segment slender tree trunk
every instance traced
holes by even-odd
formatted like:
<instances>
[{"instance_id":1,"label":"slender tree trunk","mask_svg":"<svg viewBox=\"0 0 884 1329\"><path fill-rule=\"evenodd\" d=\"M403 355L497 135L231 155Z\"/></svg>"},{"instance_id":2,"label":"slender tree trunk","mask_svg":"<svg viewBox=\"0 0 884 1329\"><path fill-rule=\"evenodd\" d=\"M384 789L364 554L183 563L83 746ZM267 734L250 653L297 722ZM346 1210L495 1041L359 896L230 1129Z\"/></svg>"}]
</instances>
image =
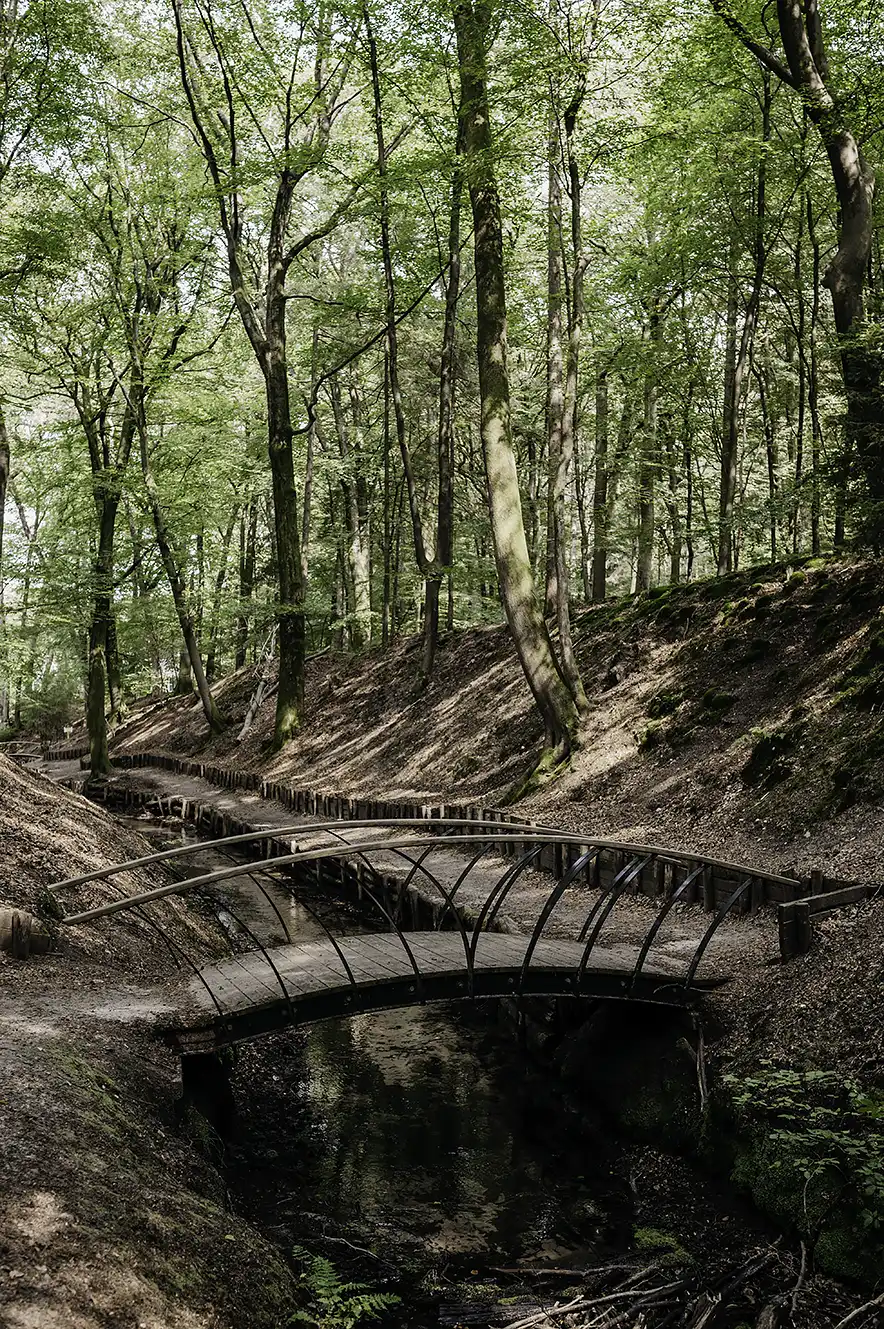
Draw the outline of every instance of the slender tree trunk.
<instances>
[{"instance_id":1,"label":"slender tree trunk","mask_svg":"<svg viewBox=\"0 0 884 1329\"><path fill-rule=\"evenodd\" d=\"M3 559L3 551L6 496L10 472L10 448L5 413L0 401L0 728L8 723L9 709L8 646L5 598L5 575Z\"/></svg>"},{"instance_id":2,"label":"slender tree trunk","mask_svg":"<svg viewBox=\"0 0 884 1329\"><path fill-rule=\"evenodd\" d=\"M693 491L693 433L689 418L686 412L686 424L684 442L683 458L686 492L685 523L686 566L685 571L685 581L689 583L692 579L695 552L694 548L693 531L694 496Z\"/></svg>"},{"instance_id":3,"label":"slender tree trunk","mask_svg":"<svg viewBox=\"0 0 884 1329\"><path fill-rule=\"evenodd\" d=\"M609 513L608 504L609 475L608 470L608 381L606 368L599 368L596 379L595 482L594 486L593 511L592 600L598 604L606 599Z\"/></svg>"},{"instance_id":4,"label":"slender tree trunk","mask_svg":"<svg viewBox=\"0 0 884 1329\"><path fill-rule=\"evenodd\" d=\"M371 637L371 591L368 546L368 540L363 526L358 495L358 479L359 453L351 446L349 429L344 413L339 386L336 375L329 384L342 465L340 482L343 499L347 557L348 585L351 600L349 621L351 647L358 652L369 645Z\"/></svg>"},{"instance_id":5,"label":"slender tree trunk","mask_svg":"<svg viewBox=\"0 0 884 1329\"><path fill-rule=\"evenodd\" d=\"M119 500L117 484L106 472L93 477L93 488L99 523L99 536L93 575L93 611L89 637L87 700L87 728L90 744L90 778L101 778L110 774L111 767L108 752L108 737L106 707L106 669L108 626L112 611L113 561L115 526Z\"/></svg>"},{"instance_id":6,"label":"slender tree trunk","mask_svg":"<svg viewBox=\"0 0 884 1329\"><path fill-rule=\"evenodd\" d=\"M301 535L302 582L306 589L309 579L309 565L310 543L312 532L312 500L314 476L314 464L317 435L317 424L315 414L310 421L307 438L307 449L304 484ZM318 327L314 327L312 340L311 361L311 392L316 381L317 373L319 331Z\"/></svg>"},{"instance_id":7,"label":"slender tree trunk","mask_svg":"<svg viewBox=\"0 0 884 1329\"><path fill-rule=\"evenodd\" d=\"M730 248L726 326L724 397L721 456L720 506L717 569L721 577L732 567L732 550L731 541L733 506L736 483L737 437L737 405L736 382L738 298L738 281L736 269L738 257L737 237L732 237Z\"/></svg>"},{"instance_id":8,"label":"slender tree trunk","mask_svg":"<svg viewBox=\"0 0 884 1329\"><path fill-rule=\"evenodd\" d=\"M797 412L794 461L794 484L792 514L792 552L797 555L801 543L804 473L804 437L807 375L804 348L806 324L806 303L803 282L803 243L804 211L803 206L799 211L799 219L794 272L798 312L796 346L798 382Z\"/></svg>"},{"instance_id":9,"label":"slender tree trunk","mask_svg":"<svg viewBox=\"0 0 884 1329\"><path fill-rule=\"evenodd\" d=\"M116 614L112 602L107 624L106 655L107 682L109 705L108 723L112 727L120 723L124 713L122 694L122 672L119 651Z\"/></svg>"},{"instance_id":10,"label":"slender tree trunk","mask_svg":"<svg viewBox=\"0 0 884 1329\"><path fill-rule=\"evenodd\" d=\"M240 522L239 596L240 610L238 619L235 664L237 670L243 668L246 662L249 631L250 606L254 589L257 539L258 501L256 496L252 496Z\"/></svg>"},{"instance_id":11,"label":"slender tree trunk","mask_svg":"<svg viewBox=\"0 0 884 1329\"><path fill-rule=\"evenodd\" d=\"M718 572L721 576L733 568L735 505L739 448L739 416L760 309L767 252L765 239L767 154L771 133L771 80L769 71L763 70L762 126L761 151L757 174L753 244L754 266L752 287L743 319L738 350L736 340L738 280L736 270L738 255L736 242L732 247L728 310L728 376L725 395L725 427L723 432L719 520Z\"/></svg>"},{"instance_id":12,"label":"slender tree trunk","mask_svg":"<svg viewBox=\"0 0 884 1329\"><path fill-rule=\"evenodd\" d=\"M558 124L555 108L551 106L548 129L547 284L547 387L546 410L547 464L547 530L545 576L544 617L555 620L559 598L558 576L559 572L557 514L557 494L562 468L562 442L565 405L564 398L563 311L561 246L562 242L562 194L559 164L561 153Z\"/></svg>"},{"instance_id":13,"label":"slender tree trunk","mask_svg":"<svg viewBox=\"0 0 884 1329\"><path fill-rule=\"evenodd\" d=\"M432 673L439 630L439 604L442 579L447 573L449 604L448 619L453 615L453 604L454 431L457 313L460 290L460 238L463 185L462 154L462 135L459 125L455 161L452 177L448 245L448 273L441 359L437 446L438 492L435 566L425 584L425 613L422 670L424 681L428 680Z\"/></svg>"},{"instance_id":14,"label":"slender tree trunk","mask_svg":"<svg viewBox=\"0 0 884 1329\"><path fill-rule=\"evenodd\" d=\"M367 30L373 90L374 118L380 190L380 233L386 300L388 368L394 419L407 492L417 567L425 583L424 598L427 611L424 621L424 643L421 658L422 680L426 683L434 660L438 630L438 606L439 586L445 569L438 546L432 558L427 549L420 503L408 439L398 368L398 331L396 313L396 294L392 256L382 104L376 44L367 9L363 10L363 19ZM460 188L452 208L452 225L457 221L456 237L459 243ZM439 506L443 507L443 475L440 469ZM452 364L449 360L446 392L450 390L450 376ZM454 283L454 298L456 302L458 286ZM445 331L449 333L447 309ZM440 431L444 428L440 412ZM450 273L449 290L453 287ZM455 333L452 320L451 337ZM442 443L440 432L440 460ZM450 508L444 519L450 517Z\"/></svg>"},{"instance_id":15,"label":"slender tree trunk","mask_svg":"<svg viewBox=\"0 0 884 1329\"><path fill-rule=\"evenodd\" d=\"M385 648L391 643L391 584L392 562L392 493L390 451L390 408L389 353L385 347L384 359L383 460L383 574L382 597L382 643Z\"/></svg>"},{"instance_id":16,"label":"slender tree trunk","mask_svg":"<svg viewBox=\"0 0 884 1329\"><path fill-rule=\"evenodd\" d=\"M657 433L658 395L657 377L658 367L658 350L662 332L661 316L655 302L649 313L649 354L644 383L644 414L638 480L638 533L635 589L640 593L650 588L652 576L655 525L655 498L656 478L659 467L659 451Z\"/></svg>"},{"instance_id":17,"label":"slender tree trunk","mask_svg":"<svg viewBox=\"0 0 884 1329\"><path fill-rule=\"evenodd\" d=\"M574 467L574 495L577 509L580 549L580 570L583 601L588 604L592 599L591 576L591 556L590 525L587 500L587 484L585 460L579 447L575 452Z\"/></svg>"},{"instance_id":18,"label":"slender tree trunk","mask_svg":"<svg viewBox=\"0 0 884 1329\"><path fill-rule=\"evenodd\" d=\"M272 484L275 544L279 594L277 614L280 658L273 749L278 751L299 727L303 710L306 637L303 572L300 543L298 499L294 475L291 415L285 329L285 277L281 259L271 255L269 264L267 310L267 345L264 365L268 424L268 443Z\"/></svg>"},{"instance_id":19,"label":"slender tree trunk","mask_svg":"<svg viewBox=\"0 0 884 1329\"><path fill-rule=\"evenodd\" d=\"M585 79L581 74L575 94L565 111L564 120L571 209L571 295L566 368L558 466L554 479L554 520L556 567L556 620L559 632L559 648L562 674L580 714L585 715L589 708L573 645L570 615L570 572L567 559L568 545L565 516L565 497L577 450L579 408L578 397L578 375L584 316L584 280L586 265L582 240L581 196L582 177L576 153L575 139L577 118L585 95Z\"/></svg>"},{"instance_id":20,"label":"slender tree trunk","mask_svg":"<svg viewBox=\"0 0 884 1329\"><path fill-rule=\"evenodd\" d=\"M3 542L5 523L5 505L10 473L10 448L6 421L2 403L0 403L0 584L2 584L3 576Z\"/></svg>"},{"instance_id":21,"label":"slender tree trunk","mask_svg":"<svg viewBox=\"0 0 884 1329\"><path fill-rule=\"evenodd\" d=\"M812 199L808 189L805 196L808 237L811 246L813 275L813 290L810 320L808 379L808 403L811 416L812 444L811 545L813 555L818 556L821 551L821 469L822 435L818 396L818 329L820 305L820 246L816 233Z\"/></svg>"},{"instance_id":22,"label":"slender tree trunk","mask_svg":"<svg viewBox=\"0 0 884 1329\"><path fill-rule=\"evenodd\" d=\"M227 577L230 548L232 542L233 532L239 517L239 505L232 507L227 527L223 535L219 565L214 584L214 592L211 611L210 638L205 670L207 682L211 685L215 674L219 642L223 592Z\"/></svg>"},{"instance_id":23,"label":"slender tree trunk","mask_svg":"<svg viewBox=\"0 0 884 1329\"><path fill-rule=\"evenodd\" d=\"M861 524L870 540L879 548L884 542L884 413L882 409L882 352L861 335L865 319L863 295L874 230L873 205L876 177L864 157L854 132L844 118L853 102L833 91L818 2L801 4L793 0L777 0L778 23L786 59L785 66L755 40L732 13L728 0L711 0L715 11L761 63L800 94L809 120L815 125L828 157L839 208L838 248L822 281L830 291L841 352L841 361L848 407L845 454L852 449L866 479L871 505Z\"/></svg>"},{"instance_id":24,"label":"slender tree trunk","mask_svg":"<svg viewBox=\"0 0 884 1329\"><path fill-rule=\"evenodd\" d=\"M764 372L755 368L755 375L759 392L759 400L765 444L767 471L771 561L776 563L778 555L778 482L775 426L769 410Z\"/></svg>"},{"instance_id":25,"label":"slender tree trunk","mask_svg":"<svg viewBox=\"0 0 884 1329\"><path fill-rule=\"evenodd\" d=\"M192 673L207 722L213 732L223 731L224 724L212 695L203 665L194 622L188 605L185 584L150 463L146 429L142 420L140 426L140 450L142 471L155 531L158 549L166 572L186 650L187 666L184 671L184 656L180 658L179 686L183 683L185 672L188 684Z\"/></svg>"},{"instance_id":26,"label":"slender tree trunk","mask_svg":"<svg viewBox=\"0 0 884 1329\"><path fill-rule=\"evenodd\" d=\"M454 0L454 19L457 37L467 174L473 215L477 312L477 345L481 407L481 429L499 585L505 613L520 661L544 722L548 765L569 755L579 729L578 711L559 671L537 597L526 541L512 438L507 350L507 330L502 229L499 198L494 170L484 45L488 11L465 0Z\"/></svg>"}]
</instances>

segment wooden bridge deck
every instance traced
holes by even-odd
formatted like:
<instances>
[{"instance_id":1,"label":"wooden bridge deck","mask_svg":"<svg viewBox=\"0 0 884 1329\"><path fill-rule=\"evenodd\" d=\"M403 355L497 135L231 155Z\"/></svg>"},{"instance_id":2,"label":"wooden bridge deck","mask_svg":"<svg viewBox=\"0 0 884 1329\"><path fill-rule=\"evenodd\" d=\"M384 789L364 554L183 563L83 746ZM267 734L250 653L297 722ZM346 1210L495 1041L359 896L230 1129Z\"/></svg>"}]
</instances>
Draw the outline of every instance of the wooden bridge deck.
<instances>
[{"instance_id":1,"label":"wooden bridge deck","mask_svg":"<svg viewBox=\"0 0 884 1329\"><path fill-rule=\"evenodd\" d=\"M352 982L332 941L285 945L233 956L205 967L188 982L177 1011L167 1022L167 1038L180 1053L205 1052L255 1037L293 1023L308 1023L368 1010L407 1005L426 1001L503 996L518 993L585 996L677 1002L685 1000L684 980L693 949L682 958L672 955L645 967L633 985L638 947L619 943L594 948L579 987L577 977L585 947L582 943L557 940L539 941L523 974L529 936L484 932L479 935L471 977L461 933L453 932L408 932L405 936L419 975L396 933L367 934L340 938L337 943L352 972ZM717 985L723 978L694 979L693 991Z\"/></svg>"}]
</instances>

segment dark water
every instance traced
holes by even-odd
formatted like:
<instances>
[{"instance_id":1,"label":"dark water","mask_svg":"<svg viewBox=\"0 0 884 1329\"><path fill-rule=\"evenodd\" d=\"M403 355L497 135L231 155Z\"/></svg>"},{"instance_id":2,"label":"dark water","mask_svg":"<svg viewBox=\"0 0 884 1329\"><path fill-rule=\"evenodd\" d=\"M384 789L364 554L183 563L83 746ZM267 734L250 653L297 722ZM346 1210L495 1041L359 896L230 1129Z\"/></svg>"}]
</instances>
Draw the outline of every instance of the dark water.
<instances>
[{"instance_id":1,"label":"dark water","mask_svg":"<svg viewBox=\"0 0 884 1329\"><path fill-rule=\"evenodd\" d=\"M631 1233L631 1194L616 1152L565 1100L558 1082L530 1064L493 1002L478 1008L454 1004L359 1015L265 1038L237 1049L234 1078L238 1123L229 1151L228 1182L236 1205L274 1230L277 1240L308 1243L320 1234L331 1242L333 1259L357 1248L385 1268L387 1262L416 1287L431 1285L436 1274L479 1282L501 1266L551 1264L579 1268L607 1252L626 1249ZM232 910L264 943L283 940L280 924L256 880L245 878L225 889ZM321 936L321 927L276 884L261 878L293 938ZM360 931L360 916L341 903L331 906L320 896L311 900L340 931ZM136 826L168 846L191 833L139 819ZM198 858L200 872L229 861L210 850Z\"/></svg>"}]
</instances>

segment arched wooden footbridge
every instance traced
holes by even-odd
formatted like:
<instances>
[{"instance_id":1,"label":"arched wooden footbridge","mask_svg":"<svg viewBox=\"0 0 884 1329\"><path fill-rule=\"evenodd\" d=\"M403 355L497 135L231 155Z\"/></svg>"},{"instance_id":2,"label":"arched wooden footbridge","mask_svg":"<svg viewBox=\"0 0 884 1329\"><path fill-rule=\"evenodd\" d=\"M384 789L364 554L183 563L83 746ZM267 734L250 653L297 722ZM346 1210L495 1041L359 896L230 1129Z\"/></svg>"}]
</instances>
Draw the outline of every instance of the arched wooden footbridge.
<instances>
[{"instance_id":1,"label":"arched wooden footbridge","mask_svg":"<svg viewBox=\"0 0 884 1329\"><path fill-rule=\"evenodd\" d=\"M88 881L111 881L118 873L210 849L243 851L258 841L265 855L66 915L63 924L70 926L133 910L159 932L191 977L170 994L176 1008L165 1029L168 1039L182 1054L207 1052L284 1027L363 1011L430 1001L542 994L673 1003L688 1003L723 977L698 972L714 935L729 914L753 908L761 885L791 880L662 849L583 838L537 827L512 861L489 874L489 856L512 851L515 825L435 821L432 836L416 835L408 822L371 820L292 826L230 835L153 854L54 884L53 891L60 897ZM236 920L254 948L208 964L185 951L150 908L171 894L216 892L225 882L247 875L261 888L288 939L284 945L264 945L241 918ZM335 936L304 893L305 882L342 881L350 872L364 903L378 917L382 930ZM552 845L562 868L525 933L500 930L504 906L519 880ZM650 953L673 906L695 900L713 870L731 879L724 899L706 901L713 917L690 944ZM618 938L608 922L620 897L637 890L643 879L654 883L657 907L648 911L644 936L628 942ZM305 942L291 937L279 909L261 883L260 874L273 873L317 921L325 939ZM438 900L431 927L405 928L402 905L417 880ZM565 898L586 904L584 920L572 940L544 935L558 903ZM391 895L390 882L376 864L394 859L406 866ZM460 904L481 869L484 897L478 909L474 890L469 911ZM439 850L453 858L446 875L440 871ZM310 842L299 844L279 838L292 833ZM226 897L223 908L237 917Z\"/></svg>"}]
</instances>

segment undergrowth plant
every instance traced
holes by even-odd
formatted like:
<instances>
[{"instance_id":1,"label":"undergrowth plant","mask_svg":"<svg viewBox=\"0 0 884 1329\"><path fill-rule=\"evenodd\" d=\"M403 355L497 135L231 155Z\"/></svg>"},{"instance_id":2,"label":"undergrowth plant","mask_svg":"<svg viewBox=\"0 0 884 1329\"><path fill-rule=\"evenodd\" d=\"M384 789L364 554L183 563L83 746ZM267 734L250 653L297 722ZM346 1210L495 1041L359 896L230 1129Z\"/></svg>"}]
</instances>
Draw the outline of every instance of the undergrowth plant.
<instances>
[{"instance_id":1,"label":"undergrowth plant","mask_svg":"<svg viewBox=\"0 0 884 1329\"><path fill-rule=\"evenodd\" d=\"M805 1212L810 1229L820 1224L834 1205L846 1202L855 1206L864 1229L878 1234L884 1230L884 1098L867 1093L858 1082L836 1072L817 1070L801 1071L771 1067L750 1078L725 1076L736 1110L753 1124L763 1126L772 1157L769 1166L776 1171L791 1170L803 1179Z\"/></svg>"},{"instance_id":2,"label":"undergrowth plant","mask_svg":"<svg viewBox=\"0 0 884 1329\"><path fill-rule=\"evenodd\" d=\"M301 1282L309 1300L307 1307L297 1309L290 1315L289 1324L305 1324L317 1329L351 1329L365 1320L378 1318L383 1312L399 1304L401 1299L394 1294L380 1292L363 1283L343 1280L329 1260L312 1254L302 1247L296 1245L292 1252L295 1259L305 1266L300 1275Z\"/></svg>"}]
</instances>

